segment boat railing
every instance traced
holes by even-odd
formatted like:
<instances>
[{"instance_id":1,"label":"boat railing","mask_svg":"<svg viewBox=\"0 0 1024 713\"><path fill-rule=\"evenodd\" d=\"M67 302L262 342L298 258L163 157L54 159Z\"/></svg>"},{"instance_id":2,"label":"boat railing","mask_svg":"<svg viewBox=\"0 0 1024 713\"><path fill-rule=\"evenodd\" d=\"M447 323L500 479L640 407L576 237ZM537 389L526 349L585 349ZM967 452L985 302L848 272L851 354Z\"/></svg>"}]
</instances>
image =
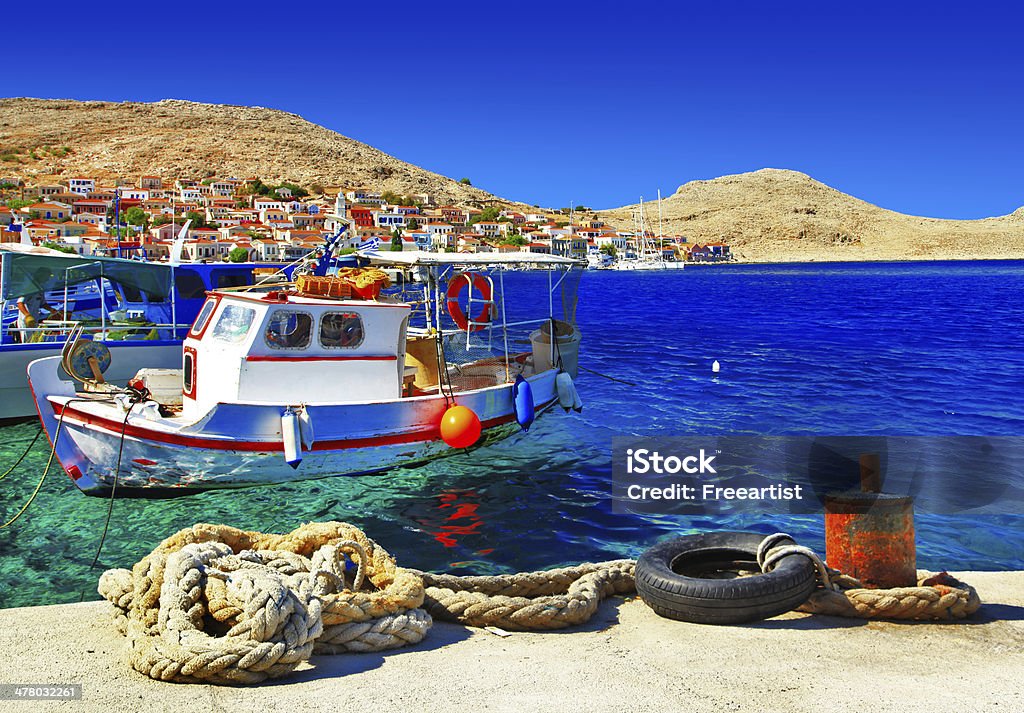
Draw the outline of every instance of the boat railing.
<instances>
[{"instance_id":1,"label":"boat railing","mask_svg":"<svg viewBox=\"0 0 1024 713\"><path fill-rule=\"evenodd\" d=\"M22 339L21 344L61 343L78 328L84 334L99 335L101 339L112 334L131 331L137 333L155 330L172 333L185 331L190 328L190 324L180 324L120 321L109 321L105 324L88 325L76 320L54 320L46 322L43 326L31 327L19 327L14 324L5 325L3 344L19 344L10 338L18 334ZM136 335L136 339L111 339L103 341L153 341ZM26 340L25 335L30 335Z\"/></svg>"}]
</instances>

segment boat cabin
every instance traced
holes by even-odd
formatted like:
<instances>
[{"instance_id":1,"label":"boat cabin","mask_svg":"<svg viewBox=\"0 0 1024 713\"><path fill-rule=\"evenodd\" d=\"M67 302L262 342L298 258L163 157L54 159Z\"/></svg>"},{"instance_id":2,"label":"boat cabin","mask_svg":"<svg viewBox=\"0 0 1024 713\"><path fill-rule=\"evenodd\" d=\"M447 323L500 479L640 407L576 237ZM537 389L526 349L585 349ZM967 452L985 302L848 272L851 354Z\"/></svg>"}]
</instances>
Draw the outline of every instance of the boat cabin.
<instances>
[{"instance_id":1,"label":"boat cabin","mask_svg":"<svg viewBox=\"0 0 1024 713\"><path fill-rule=\"evenodd\" d=\"M389 400L401 397L405 365L406 337L410 305L399 302L335 299L283 292L241 293L214 291L209 294L183 345L183 416L198 418L220 402L315 404Z\"/></svg>"}]
</instances>

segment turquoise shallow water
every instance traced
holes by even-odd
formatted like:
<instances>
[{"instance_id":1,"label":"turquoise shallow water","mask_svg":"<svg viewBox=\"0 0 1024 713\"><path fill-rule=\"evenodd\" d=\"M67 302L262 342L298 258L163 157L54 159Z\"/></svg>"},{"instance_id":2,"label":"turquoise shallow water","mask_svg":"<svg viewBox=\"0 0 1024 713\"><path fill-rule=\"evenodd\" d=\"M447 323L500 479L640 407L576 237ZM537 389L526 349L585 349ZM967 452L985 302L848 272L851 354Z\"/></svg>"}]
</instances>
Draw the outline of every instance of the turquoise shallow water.
<instances>
[{"instance_id":1,"label":"turquoise shallow water","mask_svg":"<svg viewBox=\"0 0 1024 713\"><path fill-rule=\"evenodd\" d=\"M0 607L94 599L96 578L107 567L130 566L168 534L199 521L265 531L287 531L305 521L336 519L358 524L408 566L465 573L516 571L637 554L668 534L727 528L790 532L812 548L823 549L822 516L767 513L713 517L616 515L610 505L611 438L620 435L663 436L684 434L943 435L1024 436L1024 353L1017 343L1024 318L1024 263L745 266L687 269L681 274L587 273L582 280L579 317L586 366L636 382L635 388L582 373L577 383L586 405L582 415L547 414L529 431L498 444L421 467L368 477L328 479L278 487L211 493L169 501L116 500L99 564L91 568L109 502L81 495L58 468L50 473L35 504L13 527L0 531ZM917 515L919 566L932 568L1024 569L1024 517ZM41 440L18 470L0 484L0 515L5 521L32 493L50 450ZM22 453L38 427L27 424L0 428L0 473ZM505 280L541 281L540 274L516 274ZM721 360L722 374L711 375L710 362ZM1010 473L1016 487L1024 486L1024 473Z\"/></svg>"}]
</instances>

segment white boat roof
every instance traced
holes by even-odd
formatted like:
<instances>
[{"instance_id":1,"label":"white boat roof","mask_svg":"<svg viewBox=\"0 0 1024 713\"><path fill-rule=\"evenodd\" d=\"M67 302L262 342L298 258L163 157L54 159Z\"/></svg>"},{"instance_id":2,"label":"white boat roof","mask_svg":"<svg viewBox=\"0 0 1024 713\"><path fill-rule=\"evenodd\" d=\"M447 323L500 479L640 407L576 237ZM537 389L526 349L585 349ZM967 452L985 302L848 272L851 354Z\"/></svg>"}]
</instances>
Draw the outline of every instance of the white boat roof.
<instances>
[{"instance_id":1,"label":"white boat roof","mask_svg":"<svg viewBox=\"0 0 1024 713\"><path fill-rule=\"evenodd\" d=\"M428 265L488 265L511 264L555 265L581 265L582 261L559 256L527 252L491 253L440 253L420 251L385 252L365 251L358 254L362 257L369 258L371 265L396 265L405 266Z\"/></svg>"}]
</instances>

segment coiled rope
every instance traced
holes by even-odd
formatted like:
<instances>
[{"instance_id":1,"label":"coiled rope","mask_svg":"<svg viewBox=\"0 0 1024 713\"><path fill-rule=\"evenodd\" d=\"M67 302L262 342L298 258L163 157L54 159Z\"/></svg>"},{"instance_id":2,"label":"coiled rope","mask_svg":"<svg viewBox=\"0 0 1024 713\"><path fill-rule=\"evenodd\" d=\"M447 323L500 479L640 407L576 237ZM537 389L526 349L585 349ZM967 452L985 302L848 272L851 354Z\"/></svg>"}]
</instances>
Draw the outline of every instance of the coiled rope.
<instances>
[{"instance_id":1,"label":"coiled rope","mask_svg":"<svg viewBox=\"0 0 1024 713\"><path fill-rule=\"evenodd\" d=\"M515 629L553 629L587 621L605 595L633 590L631 560L495 578L457 578L429 575L398 567L390 554L358 529L343 522L309 523L286 535L265 534L201 523L169 537L130 570L110 569L100 577L99 593L116 607L119 627L129 640L128 661L134 669L159 680L216 683L251 683L287 674L314 653L332 654L348 651L379 651L420 642L432 625L431 613L475 626L502 624ZM493 595L474 594L468 590L487 586Z\"/></svg>"}]
</instances>

